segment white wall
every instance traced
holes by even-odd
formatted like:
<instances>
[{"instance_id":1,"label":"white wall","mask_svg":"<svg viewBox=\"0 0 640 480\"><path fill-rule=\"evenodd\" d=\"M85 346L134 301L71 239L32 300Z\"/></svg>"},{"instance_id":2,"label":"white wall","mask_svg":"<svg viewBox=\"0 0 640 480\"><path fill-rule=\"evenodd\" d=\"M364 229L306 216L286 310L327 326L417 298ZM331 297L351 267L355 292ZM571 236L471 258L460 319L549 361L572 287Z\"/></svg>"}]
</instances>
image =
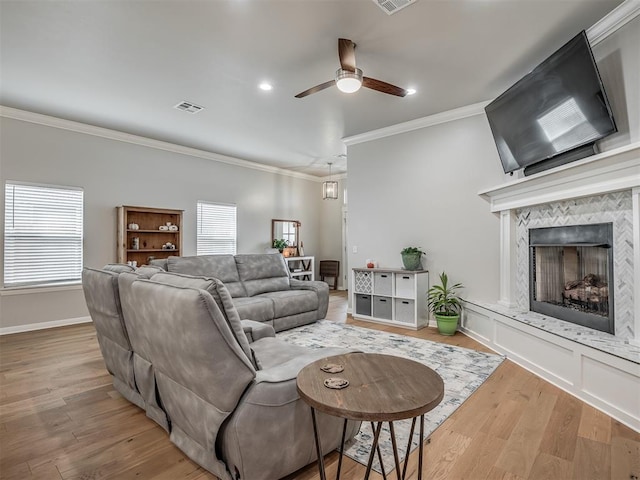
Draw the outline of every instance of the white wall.
<instances>
[{"instance_id":1,"label":"white wall","mask_svg":"<svg viewBox=\"0 0 640 480\"><path fill-rule=\"evenodd\" d=\"M600 150L605 151L640 141L640 16L637 17L595 46L593 51L614 115L618 129L617 133L610 136L598 143Z\"/></svg>"},{"instance_id":2,"label":"white wall","mask_svg":"<svg viewBox=\"0 0 640 480\"><path fill-rule=\"evenodd\" d=\"M494 301L498 294L499 219L489 212L488 204L477 195L478 190L502 182L503 175L486 118L481 115L471 117L348 147L349 165L349 262L351 267L364 266L366 258L373 258L382 267L398 267L402 266L400 251L407 246L418 246L427 252L423 266L431 271L430 284L434 283L439 272L446 271L451 279L466 285L465 296ZM359 253L352 253L355 245Z\"/></svg>"},{"instance_id":3,"label":"white wall","mask_svg":"<svg viewBox=\"0 0 640 480\"><path fill-rule=\"evenodd\" d=\"M336 260L340 262L340 279L338 282L338 288L345 288L346 284L343 281L345 268L342 257L342 211L345 206L344 192L347 187L347 178L339 178L338 185L339 196L337 200L326 200L322 201L321 212L321 229L319 233L319 255L316 260ZM331 283L334 280L327 280ZM305 253L306 251L306 242L305 244Z\"/></svg>"},{"instance_id":4,"label":"white wall","mask_svg":"<svg viewBox=\"0 0 640 480\"><path fill-rule=\"evenodd\" d=\"M184 255L196 255L196 201L203 200L236 204L238 208L238 253L262 252L270 244L271 218L290 218L302 221L301 234L307 255L334 256L335 238L340 243L341 229L331 232L335 222L331 218L331 212L325 212L321 197L321 182L247 168L76 132L2 117L0 121L0 180L3 186L6 180L83 187L85 197L84 266L99 267L116 259L116 206L125 204L165 208L184 209L183 229ZM40 290L18 295L8 295L4 291L0 297L0 328L88 316L81 289L77 288L58 292L44 292ZM0 211L4 212L4 194L0 200ZM0 238L4 238L4 218Z\"/></svg>"},{"instance_id":5,"label":"white wall","mask_svg":"<svg viewBox=\"0 0 640 480\"><path fill-rule=\"evenodd\" d=\"M430 283L434 283L439 272L445 269L452 279L466 285L464 296L473 300L495 302L499 297L499 226L497 217L489 212L489 205L477 195L477 191L504 183L512 179L503 174L496 148L484 112L474 116L354 145L348 147L349 169L349 233L348 246L350 267L364 266L366 258L373 258L383 267L401 266L400 250L406 246L419 246L427 251L425 266L431 273ZM629 22L594 46L594 54L620 131L602 141L599 146L602 151L640 141L640 16ZM355 245L359 251L356 255L351 251Z\"/></svg>"}]
</instances>

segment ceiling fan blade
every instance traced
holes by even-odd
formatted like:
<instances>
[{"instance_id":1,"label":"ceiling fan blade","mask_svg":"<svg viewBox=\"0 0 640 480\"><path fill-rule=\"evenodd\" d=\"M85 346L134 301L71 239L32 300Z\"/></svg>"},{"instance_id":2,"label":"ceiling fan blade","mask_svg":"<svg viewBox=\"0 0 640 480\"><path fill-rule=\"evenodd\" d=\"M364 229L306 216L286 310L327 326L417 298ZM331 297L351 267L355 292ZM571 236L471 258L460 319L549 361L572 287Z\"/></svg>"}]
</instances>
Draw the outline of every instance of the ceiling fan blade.
<instances>
[{"instance_id":1,"label":"ceiling fan blade","mask_svg":"<svg viewBox=\"0 0 640 480\"><path fill-rule=\"evenodd\" d=\"M401 97L407 96L407 91L404 89L394 85L375 79L368 77L363 77L363 81L362 85L365 87L384 93Z\"/></svg>"},{"instance_id":2,"label":"ceiling fan blade","mask_svg":"<svg viewBox=\"0 0 640 480\"><path fill-rule=\"evenodd\" d=\"M330 87L334 85L335 85L335 80L331 80L318 85L317 85L306 90L296 95L295 94L295 98L302 98Z\"/></svg>"},{"instance_id":3,"label":"ceiling fan blade","mask_svg":"<svg viewBox=\"0 0 640 480\"><path fill-rule=\"evenodd\" d=\"M355 50L355 43L348 39L339 38L338 52L340 60L341 68L348 71L354 72L356 71Z\"/></svg>"}]
</instances>

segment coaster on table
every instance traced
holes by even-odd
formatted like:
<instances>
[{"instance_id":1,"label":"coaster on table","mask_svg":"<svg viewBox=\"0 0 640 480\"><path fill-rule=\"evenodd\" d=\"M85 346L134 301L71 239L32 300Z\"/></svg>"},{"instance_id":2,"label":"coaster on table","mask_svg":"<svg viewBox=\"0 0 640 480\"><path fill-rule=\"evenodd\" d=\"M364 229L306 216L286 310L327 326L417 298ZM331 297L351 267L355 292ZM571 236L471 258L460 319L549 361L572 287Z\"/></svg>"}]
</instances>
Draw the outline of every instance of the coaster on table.
<instances>
[{"instance_id":1,"label":"coaster on table","mask_svg":"<svg viewBox=\"0 0 640 480\"><path fill-rule=\"evenodd\" d=\"M337 373L344 371L344 366L340 364L330 363L328 363L320 367L321 370L325 372L334 374Z\"/></svg>"},{"instance_id":2,"label":"coaster on table","mask_svg":"<svg viewBox=\"0 0 640 480\"><path fill-rule=\"evenodd\" d=\"M337 377L331 377L326 379L325 378L324 383L325 387L332 389L341 389L345 388L349 385L349 381L345 379Z\"/></svg>"}]
</instances>

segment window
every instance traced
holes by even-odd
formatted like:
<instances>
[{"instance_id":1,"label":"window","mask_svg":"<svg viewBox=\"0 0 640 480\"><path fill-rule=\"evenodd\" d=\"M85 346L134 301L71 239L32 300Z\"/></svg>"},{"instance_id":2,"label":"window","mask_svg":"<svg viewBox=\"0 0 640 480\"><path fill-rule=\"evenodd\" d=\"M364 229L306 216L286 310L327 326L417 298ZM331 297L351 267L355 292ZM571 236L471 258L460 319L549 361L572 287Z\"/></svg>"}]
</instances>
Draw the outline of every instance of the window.
<instances>
[{"instance_id":1,"label":"window","mask_svg":"<svg viewBox=\"0 0 640 480\"><path fill-rule=\"evenodd\" d=\"M83 190L75 188L33 185L7 182L5 189L4 275L4 286L9 287L80 282L83 263Z\"/></svg>"},{"instance_id":2,"label":"window","mask_svg":"<svg viewBox=\"0 0 640 480\"><path fill-rule=\"evenodd\" d=\"M236 206L234 205L211 203L200 201L197 204L197 255L218 254L236 254Z\"/></svg>"}]
</instances>

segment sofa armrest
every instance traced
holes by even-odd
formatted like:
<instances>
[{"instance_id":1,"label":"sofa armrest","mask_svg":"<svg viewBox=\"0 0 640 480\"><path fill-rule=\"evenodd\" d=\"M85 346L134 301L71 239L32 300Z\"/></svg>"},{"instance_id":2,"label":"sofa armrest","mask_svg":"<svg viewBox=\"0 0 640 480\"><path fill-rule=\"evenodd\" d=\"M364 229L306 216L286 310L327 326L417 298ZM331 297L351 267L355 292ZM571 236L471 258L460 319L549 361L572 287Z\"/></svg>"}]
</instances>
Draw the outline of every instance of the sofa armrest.
<instances>
[{"instance_id":1,"label":"sofa armrest","mask_svg":"<svg viewBox=\"0 0 640 480\"><path fill-rule=\"evenodd\" d=\"M329 294L329 287L327 283L322 281L304 281L292 278L290 281L290 288L296 290L310 290L315 291L318 297L318 314L317 319L320 320L325 318L328 310Z\"/></svg>"},{"instance_id":2,"label":"sofa armrest","mask_svg":"<svg viewBox=\"0 0 640 480\"><path fill-rule=\"evenodd\" d=\"M262 338L269 337L275 337L275 330L271 325L264 323L251 320L241 320L243 330L249 342L252 343Z\"/></svg>"}]
</instances>

